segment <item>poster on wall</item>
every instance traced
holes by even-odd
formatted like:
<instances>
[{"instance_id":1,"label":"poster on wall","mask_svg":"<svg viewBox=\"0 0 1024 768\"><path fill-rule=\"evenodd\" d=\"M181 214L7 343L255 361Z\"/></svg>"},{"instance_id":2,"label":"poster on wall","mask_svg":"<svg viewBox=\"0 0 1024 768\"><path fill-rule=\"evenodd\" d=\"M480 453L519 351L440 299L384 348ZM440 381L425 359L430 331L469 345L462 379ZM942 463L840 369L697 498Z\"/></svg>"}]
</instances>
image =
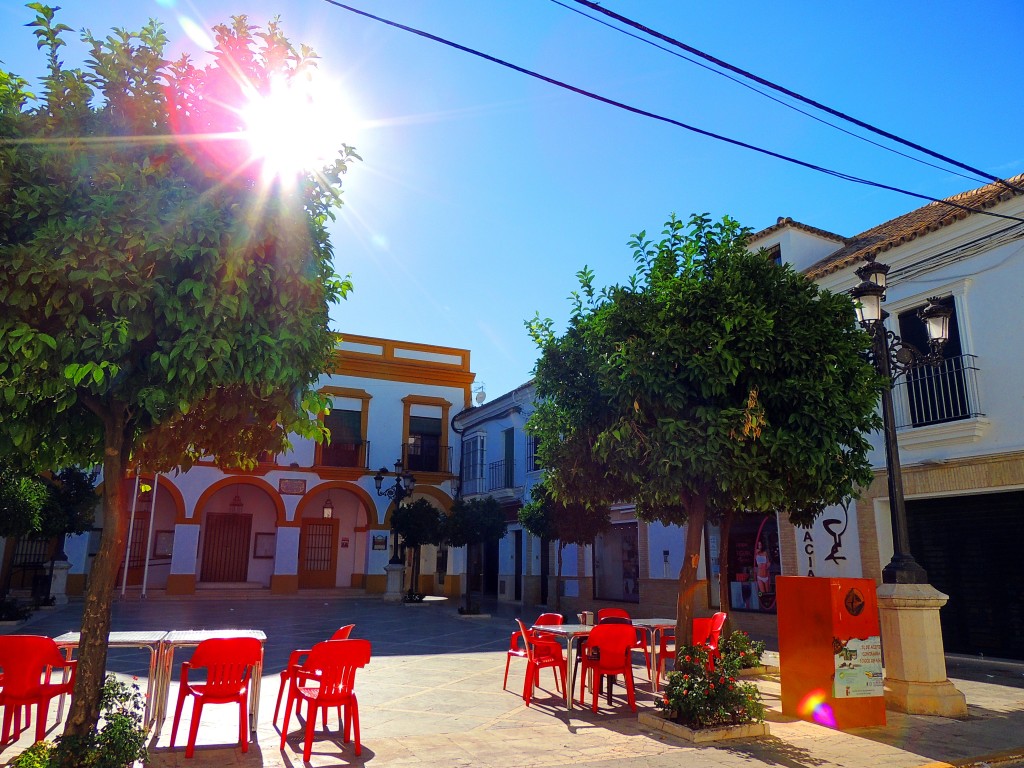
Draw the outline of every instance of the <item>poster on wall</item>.
<instances>
[{"instance_id":1,"label":"poster on wall","mask_svg":"<svg viewBox=\"0 0 1024 768\"><path fill-rule=\"evenodd\" d=\"M828 506L809 529L795 528L798 574L802 576L815 576L837 578L863 578L858 535L858 523L855 502L846 506L838 505Z\"/></svg>"},{"instance_id":2,"label":"poster on wall","mask_svg":"<svg viewBox=\"0 0 1024 768\"><path fill-rule=\"evenodd\" d=\"M737 516L732 525L729 537L728 570L730 602L732 610L776 613L775 579L781 572L778 529L775 515L758 515L748 514Z\"/></svg>"},{"instance_id":3,"label":"poster on wall","mask_svg":"<svg viewBox=\"0 0 1024 768\"><path fill-rule=\"evenodd\" d=\"M832 640L835 656L834 698L859 698L884 696L884 685L880 636L872 636L864 639Z\"/></svg>"}]
</instances>

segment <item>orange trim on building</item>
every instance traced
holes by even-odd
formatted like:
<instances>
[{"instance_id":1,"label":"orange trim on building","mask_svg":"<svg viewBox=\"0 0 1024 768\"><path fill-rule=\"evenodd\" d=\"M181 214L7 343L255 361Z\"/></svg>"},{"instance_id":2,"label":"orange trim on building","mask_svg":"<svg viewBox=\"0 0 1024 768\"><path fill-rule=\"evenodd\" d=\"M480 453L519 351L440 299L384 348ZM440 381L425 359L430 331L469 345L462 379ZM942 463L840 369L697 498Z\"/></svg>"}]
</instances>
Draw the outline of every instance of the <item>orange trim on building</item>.
<instances>
[{"instance_id":1,"label":"orange trim on building","mask_svg":"<svg viewBox=\"0 0 1024 768\"><path fill-rule=\"evenodd\" d=\"M264 491L271 499L275 507L277 525L281 527L289 525L283 500L277 490L263 479L249 476L230 476L217 481L205 489L196 503L193 518L181 517L175 521L180 524L201 524L205 508L212 497L218 492L224 488L237 485L249 485Z\"/></svg>"}]
</instances>

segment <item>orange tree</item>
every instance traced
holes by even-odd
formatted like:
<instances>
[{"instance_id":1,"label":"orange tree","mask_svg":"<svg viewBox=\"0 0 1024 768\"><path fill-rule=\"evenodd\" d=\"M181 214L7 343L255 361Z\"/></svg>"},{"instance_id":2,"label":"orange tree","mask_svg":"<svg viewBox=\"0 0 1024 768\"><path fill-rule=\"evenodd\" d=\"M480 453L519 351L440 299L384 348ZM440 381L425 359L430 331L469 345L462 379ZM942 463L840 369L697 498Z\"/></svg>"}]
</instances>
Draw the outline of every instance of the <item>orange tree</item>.
<instances>
[{"instance_id":1,"label":"orange tree","mask_svg":"<svg viewBox=\"0 0 1024 768\"><path fill-rule=\"evenodd\" d=\"M843 500L871 479L866 434L879 425L875 407L883 382L863 356L869 340L856 324L851 298L821 290L802 275L746 248L747 232L730 218L714 224L705 216L693 216L688 225L672 216L659 243L650 243L642 232L631 241L636 269L628 283L596 291L592 272L583 268L567 330L557 336L550 320L534 319L528 326L542 353L535 368L538 405L528 424L538 439L548 487L557 503L583 505L599 525L609 504L633 500L639 519L686 526L684 562L678 575L677 634L681 646L691 643L693 602L701 539L707 519L741 512L782 513L797 525L809 525L825 506Z\"/></svg>"},{"instance_id":2,"label":"orange tree","mask_svg":"<svg viewBox=\"0 0 1024 768\"><path fill-rule=\"evenodd\" d=\"M350 284L334 274L326 224L339 200L340 177L353 154L343 145L328 169L300 175L292 185L263 184L258 168L235 153L226 171L207 161L203 135L213 128L223 138L241 137L234 96L265 89L272 78L287 80L307 72L315 57L306 48L296 52L274 23L263 30L239 18L217 27L215 63L201 70L184 58L173 65L162 58L166 37L155 21L136 33L120 30L101 40L82 32L89 53L83 69L66 68L60 57L68 27L54 21L54 10L33 2L36 19L30 24L48 63L38 99L27 92L26 80L0 69L0 431L0 455L13 454L37 469L73 464L103 467L103 532L85 595L78 676L66 733L79 737L94 731L99 712L112 593L126 534L125 477L136 465L153 472L189 467L202 456L226 466L251 464L261 452L285 450L290 433L319 439L324 432L316 416L325 403L313 388L336 343L328 327L328 306L345 296Z\"/></svg>"},{"instance_id":3,"label":"orange tree","mask_svg":"<svg viewBox=\"0 0 1024 768\"><path fill-rule=\"evenodd\" d=\"M518 511L518 519L523 528L540 539L543 545L549 540L556 542L556 608L561 610L563 559L563 550L568 545L584 546L592 544L596 536L607 530L610 524L610 515L607 507L592 509L576 502L560 503L554 499L546 478L531 488L531 499Z\"/></svg>"}]
</instances>

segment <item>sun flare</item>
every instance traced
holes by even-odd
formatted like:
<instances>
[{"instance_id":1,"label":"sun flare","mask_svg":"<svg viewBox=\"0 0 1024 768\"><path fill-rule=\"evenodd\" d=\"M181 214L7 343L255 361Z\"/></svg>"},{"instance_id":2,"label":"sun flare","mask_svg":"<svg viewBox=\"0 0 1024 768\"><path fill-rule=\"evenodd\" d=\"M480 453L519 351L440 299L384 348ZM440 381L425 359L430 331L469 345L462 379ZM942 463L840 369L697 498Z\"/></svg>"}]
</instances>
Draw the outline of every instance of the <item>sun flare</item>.
<instances>
[{"instance_id":1,"label":"sun flare","mask_svg":"<svg viewBox=\"0 0 1024 768\"><path fill-rule=\"evenodd\" d=\"M260 163L262 179L268 182L278 178L287 183L306 173L317 171L333 161L343 144L354 144L353 135L357 122L346 98L339 88L310 77L296 77L288 80L276 78L265 93L253 93L240 111L253 160Z\"/></svg>"}]
</instances>

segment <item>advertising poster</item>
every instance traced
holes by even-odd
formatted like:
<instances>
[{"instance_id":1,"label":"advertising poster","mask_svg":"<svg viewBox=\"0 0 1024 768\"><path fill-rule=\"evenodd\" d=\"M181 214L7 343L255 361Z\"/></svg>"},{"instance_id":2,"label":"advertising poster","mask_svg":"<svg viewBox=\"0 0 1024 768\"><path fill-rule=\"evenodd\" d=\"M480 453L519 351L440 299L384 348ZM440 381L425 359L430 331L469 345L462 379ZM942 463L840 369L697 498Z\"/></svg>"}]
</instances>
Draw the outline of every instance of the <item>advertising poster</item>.
<instances>
[{"instance_id":1,"label":"advertising poster","mask_svg":"<svg viewBox=\"0 0 1024 768\"><path fill-rule=\"evenodd\" d=\"M880 636L873 636L865 639L833 640L835 654L834 698L849 698L880 697L884 695L884 686Z\"/></svg>"}]
</instances>

